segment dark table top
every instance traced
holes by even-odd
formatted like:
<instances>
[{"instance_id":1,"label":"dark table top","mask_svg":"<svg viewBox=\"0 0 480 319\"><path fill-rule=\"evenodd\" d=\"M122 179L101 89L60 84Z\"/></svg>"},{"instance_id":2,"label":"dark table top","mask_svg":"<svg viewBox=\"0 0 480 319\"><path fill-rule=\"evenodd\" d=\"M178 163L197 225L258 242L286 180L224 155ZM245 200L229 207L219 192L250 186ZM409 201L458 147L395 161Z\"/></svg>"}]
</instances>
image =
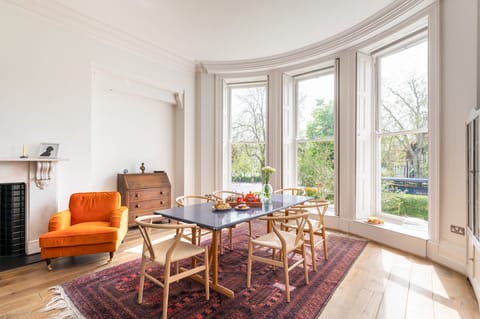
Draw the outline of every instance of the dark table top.
<instances>
[{"instance_id":1,"label":"dark table top","mask_svg":"<svg viewBox=\"0 0 480 319\"><path fill-rule=\"evenodd\" d=\"M273 194L270 203L262 203L262 207L253 207L245 211L235 210L234 208L224 211L216 211L214 208L214 202L205 203L156 211L153 213L169 218L187 223L194 223L201 227L214 230L218 230L251 220L304 202L312 198L304 196L297 196L281 194Z\"/></svg>"}]
</instances>

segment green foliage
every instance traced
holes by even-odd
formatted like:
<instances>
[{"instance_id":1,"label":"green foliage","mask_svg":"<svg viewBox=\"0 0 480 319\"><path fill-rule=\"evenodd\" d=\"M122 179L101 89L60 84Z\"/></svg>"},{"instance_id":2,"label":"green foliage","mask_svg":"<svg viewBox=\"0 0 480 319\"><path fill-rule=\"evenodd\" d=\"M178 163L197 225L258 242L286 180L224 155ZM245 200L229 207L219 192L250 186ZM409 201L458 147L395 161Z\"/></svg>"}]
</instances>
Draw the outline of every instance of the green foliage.
<instances>
[{"instance_id":1,"label":"green foliage","mask_svg":"<svg viewBox=\"0 0 480 319\"><path fill-rule=\"evenodd\" d=\"M232 180L235 182L260 182L262 179L262 175L261 170L264 164L265 144L232 144L232 159L231 168Z\"/></svg>"},{"instance_id":2,"label":"green foliage","mask_svg":"<svg viewBox=\"0 0 480 319\"><path fill-rule=\"evenodd\" d=\"M322 99L317 100L317 106L319 106L312 111L313 120L307 124L306 135L308 139L322 138L326 138L334 136L334 109L332 100L326 102Z\"/></svg>"},{"instance_id":3,"label":"green foliage","mask_svg":"<svg viewBox=\"0 0 480 319\"><path fill-rule=\"evenodd\" d=\"M388 192L384 191L382 194L382 212L394 215L403 216L414 217L419 218L424 220L428 220L428 196L424 195L420 195L406 194L399 192Z\"/></svg>"},{"instance_id":4,"label":"green foliage","mask_svg":"<svg viewBox=\"0 0 480 319\"><path fill-rule=\"evenodd\" d=\"M333 140L326 141L312 141L299 143L297 151L298 161L298 185L309 186L319 188L315 197L319 198L332 200L334 192L334 144ZM312 114L313 120L307 124L306 131L306 138L311 140L313 139L333 139L334 131L334 112L333 101L317 100L318 107L314 109Z\"/></svg>"},{"instance_id":5,"label":"green foliage","mask_svg":"<svg viewBox=\"0 0 480 319\"><path fill-rule=\"evenodd\" d=\"M330 141L328 142L310 142L299 144L298 149L298 173L299 185L310 186L315 186L319 188L321 192L326 189L331 191L333 194L334 184L334 143Z\"/></svg>"}]
</instances>

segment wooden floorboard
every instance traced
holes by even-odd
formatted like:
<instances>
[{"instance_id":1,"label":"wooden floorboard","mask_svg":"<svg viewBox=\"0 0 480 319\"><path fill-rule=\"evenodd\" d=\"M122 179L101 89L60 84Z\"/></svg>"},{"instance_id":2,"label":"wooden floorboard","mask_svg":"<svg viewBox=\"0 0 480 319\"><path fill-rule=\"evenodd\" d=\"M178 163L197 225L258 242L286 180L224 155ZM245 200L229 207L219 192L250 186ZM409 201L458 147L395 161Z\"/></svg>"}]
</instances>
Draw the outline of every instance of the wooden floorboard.
<instances>
[{"instance_id":1,"label":"wooden floorboard","mask_svg":"<svg viewBox=\"0 0 480 319\"><path fill-rule=\"evenodd\" d=\"M333 318L342 318L357 319L361 318L376 319L409 318L455 319L457 318L470 319L480 318L480 314L473 290L465 276L449 269L429 261L370 241L367 246L318 318L324 319Z\"/></svg>"},{"instance_id":2,"label":"wooden floorboard","mask_svg":"<svg viewBox=\"0 0 480 319\"><path fill-rule=\"evenodd\" d=\"M465 276L429 261L370 241L318 318L323 319L341 318L358 319L408 318L457 319L480 319L480 313L471 287ZM0 272L0 319L48 318L49 313L40 312L52 296L48 288L76 278L88 273L95 272L139 257L142 243L137 229L131 229L111 263L107 263L108 254L100 254L61 258L53 261L54 271L48 272L43 262Z\"/></svg>"}]
</instances>

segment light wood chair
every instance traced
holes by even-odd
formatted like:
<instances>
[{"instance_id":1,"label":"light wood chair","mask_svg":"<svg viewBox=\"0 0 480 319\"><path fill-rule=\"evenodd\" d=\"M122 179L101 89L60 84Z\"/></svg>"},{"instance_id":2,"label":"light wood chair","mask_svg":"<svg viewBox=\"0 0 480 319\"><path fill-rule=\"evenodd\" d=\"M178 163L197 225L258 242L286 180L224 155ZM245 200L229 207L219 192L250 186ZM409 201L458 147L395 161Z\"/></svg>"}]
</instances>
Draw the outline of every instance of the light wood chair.
<instances>
[{"instance_id":1,"label":"light wood chair","mask_svg":"<svg viewBox=\"0 0 480 319\"><path fill-rule=\"evenodd\" d=\"M264 220L271 224L272 232L267 233L256 238L250 238L248 248L247 279L247 288L251 286L252 261L257 261L269 264L274 266L282 267L284 271L285 289L287 302L290 302L289 277L289 271L299 265L303 263L305 281L307 285L309 282L304 241L304 236L303 229L308 217L309 213L305 211L298 210L290 215L276 216L271 216L261 217L260 219ZM290 222L294 222L297 226L299 231L294 233L282 230L281 225ZM272 258L265 257L265 254L261 255L254 254L260 251L264 252L270 248L272 251ZM294 260L292 265L289 265L289 255L300 254L302 257L297 260ZM277 249L279 251L278 258L276 253Z\"/></svg>"},{"instance_id":2,"label":"light wood chair","mask_svg":"<svg viewBox=\"0 0 480 319\"><path fill-rule=\"evenodd\" d=\"M326 232L324 219L329 203L327 200L320 200L312 199L301 205L297 205L291 208L287 209L286 213L287 215L293 212L306 210L315 215L315 218L309 217L304 226L304 232L307 234L305 243L310 246L311 251L312 265L313 271L316 271L316 247L321 243L323 243L324 257L326 261L328 258ZM291 229L298 230L298 224L291 222L283 224L284 229L288 230ZM320 240L315 240L315 236L320 237Z\"/></svg>"},{"instance_id":3,"label":"light wood chair","mask_svg":"<svg viewBox=\"0 0 480 319\"><path fill-rule=\"evenodd\" d=\"M195 229L196 224L167 224L153 223L157 220L164 218L159 215L149 215L136 218L136 223L144 241L143 245L138 298L139 305L143 302L143 294L145 278L149 279L164 289L163 298L162 319L167 319L168 307L169 288L171 283L200 272L204 272L205 289L206 299L209 300L209 276L208 247L200 247L184 241L182 241L183 230L189 228ZM164 267L164 280L163 282L149 274L146 270L147 266L153 263L157 263ZM151 229L173 230L177 232L172 237L167 237L160 241L152 241L151 234ZM179 270L179 261L191 258L197 258L202 255L203 262L200 266L195 261L193 268ZM176 270L175 274L171 274L172 263L176 265Z\"/></svg>"},{"instance_id":4,"label":"light wood chair","mask_svg":"<svg viewBox=\"0 0 480 319\"><path fill-rule=\"evenodd\" d=\"M279 189L273 191L274 194L281 194L294 195L298 195L300 196L304 194L304 189L300 187L288 187ZM279 210L274 215L286 214L285 210Z\"/></svg>"},{"instance_id":5,"label":"light wood chair","mask_svg":"<svg viewBox=\"0 0 480 319\"><path fill-rule=\"evenodd\" d=\"M235 197L242 196L242 193L237 192L228 190L216 190L212 192L212 195L219 199L226 201L229 197ZM234 250L233 249L233 229L237 226L233 226L228 228L229 234L229 241L230 251ZM252 230L251 221L247 221L248 225L249 233L250 238L252 235ZM222 247L222 254L223 252L223 245Z\"/></svg>"},{"instance_id":6,"label":"light wood chair","mask_svg":"<svg viewBox=\"0 0 480 319\"><path fill-rule=\"evenodd\" d=\"M183 195L176 198L176 203L177 207L181 207L202 203L209 202L213 202L215 199L211 197L207 196L199 195ZM198 227L195 229L197 233L196 237L197 239L197 245L200 246L201 240L203 235L211 234L211 232L212 231ZM187 233L185 235L184 233L184 238L191 240L192 240L191 234ZM220 238L220 243L221 241L221 236Z\"/></svg>"},{"instance_id":7,"label":"light wood chair","mask_svg":"<svg viewBox=\"0 0 480 319\"><path fill-rule=\"evenodd\" d=\"M305 194L304 189L299 187L286 187L288 188L283 188L275 190L273 193L280 194L298 195L300 196Z\"/></svg>"}]
</instances>

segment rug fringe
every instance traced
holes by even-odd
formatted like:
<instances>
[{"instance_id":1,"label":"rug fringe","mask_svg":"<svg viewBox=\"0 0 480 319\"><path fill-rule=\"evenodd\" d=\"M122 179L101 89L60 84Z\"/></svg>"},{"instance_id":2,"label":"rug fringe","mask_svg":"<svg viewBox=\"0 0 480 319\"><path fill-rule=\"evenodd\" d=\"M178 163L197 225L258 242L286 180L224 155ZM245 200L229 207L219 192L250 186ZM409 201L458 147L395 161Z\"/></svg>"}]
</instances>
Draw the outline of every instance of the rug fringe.
<instances>
[{"instance_id":1,"label":"rug fringe","mask_svg":"<svg viewBox=\"0 0 480 319\"><path fill-rule=\"evenodd\" d=\"M51 299L39 312L49 312L55 310L55 313L50 314L49 317L53 319L85 319L85 317L79 312L66 294L61 286L48 287L48 291L51 291L53 295Z\"/></svg>"}]
</instances>

